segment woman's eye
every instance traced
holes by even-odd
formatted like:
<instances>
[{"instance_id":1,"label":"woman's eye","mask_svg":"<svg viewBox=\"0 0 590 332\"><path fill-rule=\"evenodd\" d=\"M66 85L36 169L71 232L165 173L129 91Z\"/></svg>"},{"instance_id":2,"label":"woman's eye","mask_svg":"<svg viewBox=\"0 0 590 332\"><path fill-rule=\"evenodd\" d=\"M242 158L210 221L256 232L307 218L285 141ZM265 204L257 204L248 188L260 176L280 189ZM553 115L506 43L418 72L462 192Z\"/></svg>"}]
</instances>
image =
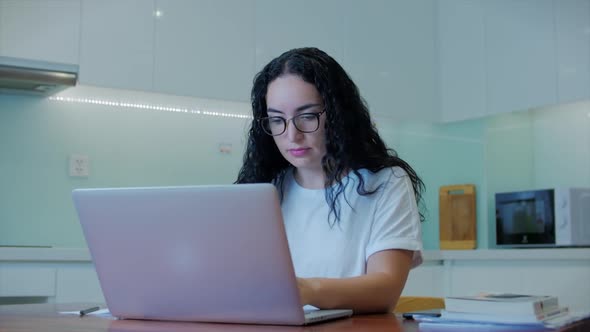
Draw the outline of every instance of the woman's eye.
<instances>
[{"instance_id":1,"label":"woman's eye","mask_svg":"<svg viewBox=\"0 0 590 332\"><path fill-rule=\"evenodd\" d=\"M301 116L300 114L300 119L306 121L316 120L314 119L316 118L315 114L302 114Z\"/></svg>"},{"instance_id":2,"label":"woman's eye","mask_svg":"<svg viewBox=\"0 0 590 332\"><path fill-rule=\"evenodd\" d=\"M283 119L281 118L269 118L269 123L273 125L278 125L283 123Z\"/></svg>"}]
</instances>

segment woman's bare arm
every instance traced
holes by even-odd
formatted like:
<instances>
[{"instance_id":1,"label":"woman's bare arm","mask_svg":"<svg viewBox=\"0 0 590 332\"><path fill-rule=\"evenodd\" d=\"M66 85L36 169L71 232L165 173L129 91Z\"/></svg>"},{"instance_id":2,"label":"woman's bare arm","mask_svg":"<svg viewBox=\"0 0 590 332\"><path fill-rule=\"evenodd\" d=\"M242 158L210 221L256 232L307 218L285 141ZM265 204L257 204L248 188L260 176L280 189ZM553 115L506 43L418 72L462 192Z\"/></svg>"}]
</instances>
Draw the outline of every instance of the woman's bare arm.
<instances>
[{"instance_id":1,"label":"woman's bare arm","mask_svg":"<svg viewBox=\"0 0 590 332\"><path fill-rule=\"evenodd\" d=\"M370 313L391 311L395 306L404 287L412 262L413 251L395 249L380 251L370 256L367 262L367 274L357 277L337 279L327 278L298 278L300 294L303 304L309 304L322 309L344 308L353 309L355 313Z\"/></svg>"}]
</instances>

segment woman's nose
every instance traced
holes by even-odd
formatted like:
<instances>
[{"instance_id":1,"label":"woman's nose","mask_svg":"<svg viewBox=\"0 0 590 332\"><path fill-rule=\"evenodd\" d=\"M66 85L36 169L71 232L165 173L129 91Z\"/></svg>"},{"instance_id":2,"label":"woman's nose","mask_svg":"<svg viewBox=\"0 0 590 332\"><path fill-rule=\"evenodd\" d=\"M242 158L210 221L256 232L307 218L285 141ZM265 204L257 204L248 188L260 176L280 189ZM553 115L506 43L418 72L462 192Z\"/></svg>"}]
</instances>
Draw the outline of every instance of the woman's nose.
<instances>
[{"instance_id":1,"label":"woman's nose","mask_svg":"<svg viewBox=\"0 0 590 332\"><path fill-rule=\"evenodd\" d=\"M286 132L287 138L291 141L296 141L298 140L302 137L303 133L298 130L295 126L293 121L288 121L286 127Z\"/></svg>"}]
</instances>

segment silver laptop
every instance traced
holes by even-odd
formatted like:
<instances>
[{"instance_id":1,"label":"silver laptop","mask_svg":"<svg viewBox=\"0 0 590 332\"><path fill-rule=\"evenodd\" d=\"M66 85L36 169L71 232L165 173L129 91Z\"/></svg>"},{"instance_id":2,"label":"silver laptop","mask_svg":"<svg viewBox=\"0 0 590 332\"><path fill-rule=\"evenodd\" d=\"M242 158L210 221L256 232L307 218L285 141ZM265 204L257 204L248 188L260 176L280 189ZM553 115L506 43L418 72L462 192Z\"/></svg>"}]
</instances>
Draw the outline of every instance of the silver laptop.
<instances>
[{"instance_id":1,"label":"silver laptop","mask_svg":"<svg viewBox=\"0 0 590 332\"><path fill-rule=\"evenodd\" d=\"M313 310L305 313L300 302L296 280L282 218L277 192L272 184L243 184L237 185L134 188L78 189L73 191L73 199L108 308L113 315L119 318L188 321L290 325L301 325L353 315L351 310Z\"/></svg>"}]
</instances>

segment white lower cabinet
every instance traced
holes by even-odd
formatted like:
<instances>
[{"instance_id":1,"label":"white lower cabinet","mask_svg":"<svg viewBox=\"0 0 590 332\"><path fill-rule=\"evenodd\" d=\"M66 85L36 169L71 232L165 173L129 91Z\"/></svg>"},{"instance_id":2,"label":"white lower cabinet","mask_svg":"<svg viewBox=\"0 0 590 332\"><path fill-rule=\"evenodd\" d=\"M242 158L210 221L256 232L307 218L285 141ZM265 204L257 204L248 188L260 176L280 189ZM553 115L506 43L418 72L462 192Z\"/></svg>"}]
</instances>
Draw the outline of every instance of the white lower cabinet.
<instances>
[{"instance_id":1,"label":"white lower cabinet","mask_svg":"<svg viewBox=\"0 0 590 332\"><path fill-rule=\"evenodd\" d=\"M0 298L5 297L54 297L56 294L55 286L56 276L56 269L53 267L37 266L33 264L5 263L0 262Z\"/></svg>"},{"instance_id":2,"label":"white lower cabinet","mask_svg":"<svg viewBox=\"0 0 590 332\"><path fill-rule=\"evenodd\" d=\"M440 297L458 295L467 295L485 291L557 295L561 305L568 306L571 311L590 311L590 249L523 249L517 250L424 251L424 263L411 271L402 296L431 296ZM95 270L86 249L79 249L79 254L68 250L67 254L72 260L52 253L50 248L47 253L41 253L36 258L13 252L11 257L7 257L0 248L0 304L27 302L23 299L31 297L57 303L92 302L104 303L104 299Z\"/></svg>"}]
</instances>

